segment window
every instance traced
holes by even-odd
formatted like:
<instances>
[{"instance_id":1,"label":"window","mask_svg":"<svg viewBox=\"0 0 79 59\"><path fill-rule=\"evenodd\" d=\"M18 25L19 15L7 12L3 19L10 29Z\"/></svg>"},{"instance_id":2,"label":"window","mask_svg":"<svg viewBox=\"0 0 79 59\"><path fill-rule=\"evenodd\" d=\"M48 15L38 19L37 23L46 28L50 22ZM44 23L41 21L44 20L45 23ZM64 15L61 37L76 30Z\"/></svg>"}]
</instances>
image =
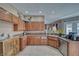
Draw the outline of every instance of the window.
<instances>
[{"instance_id":1,"label":"window","mask_svg":"<svg viewBox=\"0 0 79 59\"><path fill-rule=\"evenodd\" d=\"M72 24L66 24L66 34L69 34L69 32L72 32Z\"/></svg>"},{"instance_id":2,"label":"window","mask_svg":"<svg viewBox=\"0 0 79 59\"><path fill-rule=\"evenodd\" d=\"M79 23L77 23L77 34L79 34Z\"/></svg>"}]
</instances>

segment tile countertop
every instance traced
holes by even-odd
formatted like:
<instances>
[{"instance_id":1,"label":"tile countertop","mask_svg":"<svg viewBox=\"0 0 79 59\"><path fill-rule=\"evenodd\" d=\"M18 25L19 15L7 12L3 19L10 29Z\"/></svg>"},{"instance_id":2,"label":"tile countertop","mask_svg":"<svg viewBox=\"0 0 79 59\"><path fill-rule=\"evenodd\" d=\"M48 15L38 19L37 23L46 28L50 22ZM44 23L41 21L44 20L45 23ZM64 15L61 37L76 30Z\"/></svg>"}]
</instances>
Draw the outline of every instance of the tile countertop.
<instances>
[{"instance_id":1,"label":"tile countertop","mask_svg":"<svg viewBox=\"0 0 79 59\"><path fill-rule=\"evenodd\" d=\"M56 35L49 35L47 36L56 37L63 40L67 42L79 42L79 41L75 41L68 39L61 37L60 37Z\"/></svg>"}]
</instances>

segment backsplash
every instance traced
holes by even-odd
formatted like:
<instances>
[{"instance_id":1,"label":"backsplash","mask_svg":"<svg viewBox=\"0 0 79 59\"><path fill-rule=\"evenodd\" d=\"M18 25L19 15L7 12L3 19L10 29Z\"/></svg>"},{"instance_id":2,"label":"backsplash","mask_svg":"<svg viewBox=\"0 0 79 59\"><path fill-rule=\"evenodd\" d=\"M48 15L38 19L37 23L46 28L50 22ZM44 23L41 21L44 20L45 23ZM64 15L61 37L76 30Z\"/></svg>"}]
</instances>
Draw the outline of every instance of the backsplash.
<instances>
[{"instance_id":1,"label":"backsplash","mask_svg":"<svg viewBox=\"0 0 79 59\"><path fill-rule=\"evenodd\" d=\"M24 32L22 31L18 31L20 32L15 31L14 33L13 28L13 24L5 21L0 20L0 34L1 38L3 33L5 35L3 36L8 36L8 34L11 38L12 37L15 35L22 34Z\"/></svg>"},{"instance_id":2,"label":"backsplash","mask_svg":"<svg viewBox=\"0 0 79 59\"><path fill-rule=\"evenodd\" d=\"M5 21L0 20L0 33L8 33L13 32L13 24Z\"/></svg>"}]
</instances>

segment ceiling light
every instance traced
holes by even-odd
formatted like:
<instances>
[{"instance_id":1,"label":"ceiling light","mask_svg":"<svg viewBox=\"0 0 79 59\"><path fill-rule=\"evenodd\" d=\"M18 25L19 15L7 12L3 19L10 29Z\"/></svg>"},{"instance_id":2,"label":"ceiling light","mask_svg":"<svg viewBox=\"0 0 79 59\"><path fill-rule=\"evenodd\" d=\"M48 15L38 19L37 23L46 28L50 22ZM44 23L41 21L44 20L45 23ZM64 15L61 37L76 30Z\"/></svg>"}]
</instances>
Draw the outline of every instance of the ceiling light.
<instances>
[{"instance_id":1,"label":"ceiling light","mask_svg":"<svg viewBox=\"0 0 79 59\"><path fill-rule=\"evenodd\" d=\"M55 11L52 11L52 14L55 14Z\"/></svg>"},{"instance_id":2,"label":"ceiling light","mask_svg":"<svg viewBox=\"0 0 79 59\"><path fill-rule=\"evenodd\" d=\"M25 11L25 13L28 13L28 11Z\"/></svg>"},{"instance_id":3,"label":"ceiling light","mask_svg":"<svg viewBox=\"0 0 79 59\"><path fill-rule=\"evenodd\" d=\"M42 11L39 11L39 13L42 13Z\"/></svg>"}]
</instances>

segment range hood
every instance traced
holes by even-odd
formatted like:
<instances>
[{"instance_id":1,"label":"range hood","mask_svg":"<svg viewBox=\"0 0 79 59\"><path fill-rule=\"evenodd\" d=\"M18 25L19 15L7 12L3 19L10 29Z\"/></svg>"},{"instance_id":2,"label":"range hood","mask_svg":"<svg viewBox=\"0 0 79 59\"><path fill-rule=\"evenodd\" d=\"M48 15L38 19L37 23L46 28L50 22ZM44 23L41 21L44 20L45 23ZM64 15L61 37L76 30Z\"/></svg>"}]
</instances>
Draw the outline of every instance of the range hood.
<instances>
[{"instance_id":1,"label":"range hood","mask_svg":"<svg viewBox=\"0 0 79 59\"><path fill-rule=\"evenodd\" d=\"M28 16L30 17L24 17L25 19L25 21L30 22L31 22L31 18L33 17Z\"/></svg>"},{"instance_id":2,"label":"range hood","mask_svg":"<svg viewBox=\"0 0 79 59\"><path fill-rule=\"evenodd\" d=\"M28 17L20 13L18 13L20 18L25 22L31 22L31 18L33 17L30 16Z\"/></svg>"}]
</instances>

